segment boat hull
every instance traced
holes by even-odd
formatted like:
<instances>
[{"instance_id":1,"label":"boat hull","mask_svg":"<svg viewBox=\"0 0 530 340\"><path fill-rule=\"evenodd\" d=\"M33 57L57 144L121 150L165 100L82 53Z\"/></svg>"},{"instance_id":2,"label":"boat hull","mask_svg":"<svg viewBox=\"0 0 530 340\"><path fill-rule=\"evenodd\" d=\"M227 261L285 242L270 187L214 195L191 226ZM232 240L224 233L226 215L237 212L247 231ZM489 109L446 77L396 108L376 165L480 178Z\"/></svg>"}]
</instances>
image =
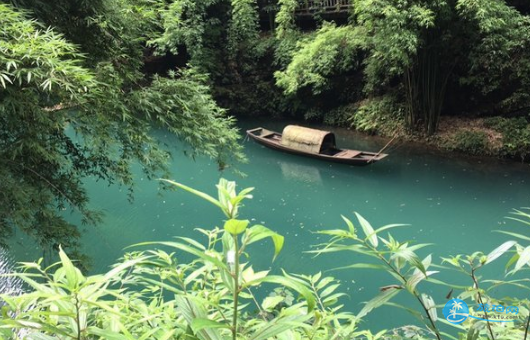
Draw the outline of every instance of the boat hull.
<instances>
[{"instance_id":1,"label":"boat hull","mask_svg":"<svg viewBox=\"0 0 530 340\"><path fill-rule=\"evenodd\" d=\"M387 154L353 150L343 149L338 149L342 152L336 153L338 154L345 151L356 154L354 157L338 157L338 156L307 152L294 149L285 146L280 143L281 139L281 134L261 128L257 128L247 131L247 136L258 143L271 149L287 153L321 160L329 162L358 166L365 166L376 162L386 157ZM272 138L270 134L267 138L260 135L261 131L267 131L273 134Z\"/></svg>"}]
</instances>

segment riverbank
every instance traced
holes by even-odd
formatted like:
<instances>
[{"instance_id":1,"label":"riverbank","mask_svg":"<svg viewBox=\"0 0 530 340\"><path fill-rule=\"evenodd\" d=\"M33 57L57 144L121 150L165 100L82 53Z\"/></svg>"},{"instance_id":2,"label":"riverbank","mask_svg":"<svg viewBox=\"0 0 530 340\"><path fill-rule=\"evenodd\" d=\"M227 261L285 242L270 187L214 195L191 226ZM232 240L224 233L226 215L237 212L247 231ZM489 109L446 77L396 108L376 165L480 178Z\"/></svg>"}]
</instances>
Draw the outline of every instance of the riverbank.
<instances>
[{"instance_id":1,"label":"riverbank","mask_svg":"<svg viewBox=\"0 0 530 340\"><path fill-rule=\"evenodd\" d=\"M430 136L418 132L410 133L402 126L396 127L395 120L390 128L384 128L378 129L377 134L387 137L397 136L403 140L415 142L446 151L452 151L471 155L513 159L524 162L529 160L530 152L530 124L523 118L509 118L499 117L477 118L449 117L441 117L437 132Z\"/></svg>"}]
</instances>

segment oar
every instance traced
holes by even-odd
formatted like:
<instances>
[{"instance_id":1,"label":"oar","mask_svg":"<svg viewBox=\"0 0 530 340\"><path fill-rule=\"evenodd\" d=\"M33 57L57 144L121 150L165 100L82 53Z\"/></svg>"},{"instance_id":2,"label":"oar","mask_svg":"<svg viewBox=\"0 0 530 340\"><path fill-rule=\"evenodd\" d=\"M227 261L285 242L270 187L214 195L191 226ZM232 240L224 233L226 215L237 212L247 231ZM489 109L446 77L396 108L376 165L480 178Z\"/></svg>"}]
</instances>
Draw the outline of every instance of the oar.
<instances>
[{"instance_id":1,"label":"oar","mask_svg":"<svg viewBox=\"0 0 530 340\"><path fill-rule=\"evenodd\" d=\"M370 163L376 158L397 138L397 135L396 135L377 153L366 163Z\"/></svg>"}]
</instances>

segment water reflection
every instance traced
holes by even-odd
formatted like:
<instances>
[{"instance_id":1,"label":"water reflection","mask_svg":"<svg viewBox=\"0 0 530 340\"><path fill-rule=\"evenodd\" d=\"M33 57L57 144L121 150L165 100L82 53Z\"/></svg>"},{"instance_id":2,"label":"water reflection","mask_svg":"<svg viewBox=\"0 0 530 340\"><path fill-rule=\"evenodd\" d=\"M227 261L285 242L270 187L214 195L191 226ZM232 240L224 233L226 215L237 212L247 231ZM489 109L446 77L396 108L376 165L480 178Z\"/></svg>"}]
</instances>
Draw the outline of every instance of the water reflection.
<instances>
[{"instance_id":1,"label":"water reflection","mask_svg":"<svg viewBox=\"0 0 530 340\"><path fill-rule=\"evenodd\" d=\"M308 183L321 184L322 180L320 172L318 168L314 166L300 164L283 160L277 161L280 166L282 174L284 179L289 180L293 180Z\"/></svg>"}]
</instances>

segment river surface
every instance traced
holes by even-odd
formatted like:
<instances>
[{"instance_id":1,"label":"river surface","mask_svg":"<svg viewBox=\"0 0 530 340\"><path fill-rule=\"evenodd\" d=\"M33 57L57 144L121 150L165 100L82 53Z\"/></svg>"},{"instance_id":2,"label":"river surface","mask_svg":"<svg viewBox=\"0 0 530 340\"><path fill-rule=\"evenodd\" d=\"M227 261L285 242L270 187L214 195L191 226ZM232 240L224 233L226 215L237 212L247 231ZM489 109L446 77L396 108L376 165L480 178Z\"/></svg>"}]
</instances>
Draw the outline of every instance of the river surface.
<instances>
[{"instance_id":1,"label":"river surface","mask_svg":"<svg viewBox=\"0 0 530 340\"><path fill-rule=\"evenodd\" d=\"M285 236L285 247L273 266L290 272L310 274L322 271L341 280L342 290L349 295L344 301L347 310L358 313L363 303L379 293L379 287L396 283L387 274L364 270L332 271L333 268L364 261L362 256L351 253L332 254L316 257L306 252L328 238L314 233L319 230L345 227L341 214L355 221L354 212L358 212L376 227L392 223L404 223L410 226L390 231L397 240L434 244L420 251L421 256L432 254L435 263L441 263L440 257L477 251L488 252L509 238L493 231L498 229L526 232L521 224L506 219L512 209L530 205L530 167L516 162L463 157L453 154L429 151L411 144L393 144L390 156L378 163L365 167L351 167L285 154L265 148L250 140L243 141L249 162L238 167L247 177L241 177L228 170L219 173L216 163L200 157L193 160L183 155L181 143L161 132L158 137L174 151L172 166L174 180L216 196L215 185L221 176L238 182L238 188L255 187L254 199L247 201L240 216L265 225ZM106 216L103 224L88 230L84 241L86 253L93 257L94 272L103 271L123 254L123 248L138 242L168 240L175 236L202 237L193 228L209 228L222 225L223 216L215 207L183 191L160 194L157 182L148 180L138 175L134 203L127 202L126 189L91 180L87 181L93 208L103 210ZM342 147L378 151L388 140L365 136L346 130L337 129L337 144ZM392 307L384 307L369 315L366 325L377 329L397 326L414 320ZM273 252L271 243L263 242L251 254L255 269L269 269ZM437 304L444 304L448 289L422 285L422 289L433 296ZM242 130L262 125L280 131L286 123L255 123L241 123ZM34 253L19 248L14 256L21 261L34 260ZM502 279L504 259L497 269L485 272L490 279ZM449 281L469 285L469 280L463 276L439 276ZM398 300L416 306L404 291ZM79 219L75 216L70 216L73 222Z\"/></svg>"}]
</instances>

